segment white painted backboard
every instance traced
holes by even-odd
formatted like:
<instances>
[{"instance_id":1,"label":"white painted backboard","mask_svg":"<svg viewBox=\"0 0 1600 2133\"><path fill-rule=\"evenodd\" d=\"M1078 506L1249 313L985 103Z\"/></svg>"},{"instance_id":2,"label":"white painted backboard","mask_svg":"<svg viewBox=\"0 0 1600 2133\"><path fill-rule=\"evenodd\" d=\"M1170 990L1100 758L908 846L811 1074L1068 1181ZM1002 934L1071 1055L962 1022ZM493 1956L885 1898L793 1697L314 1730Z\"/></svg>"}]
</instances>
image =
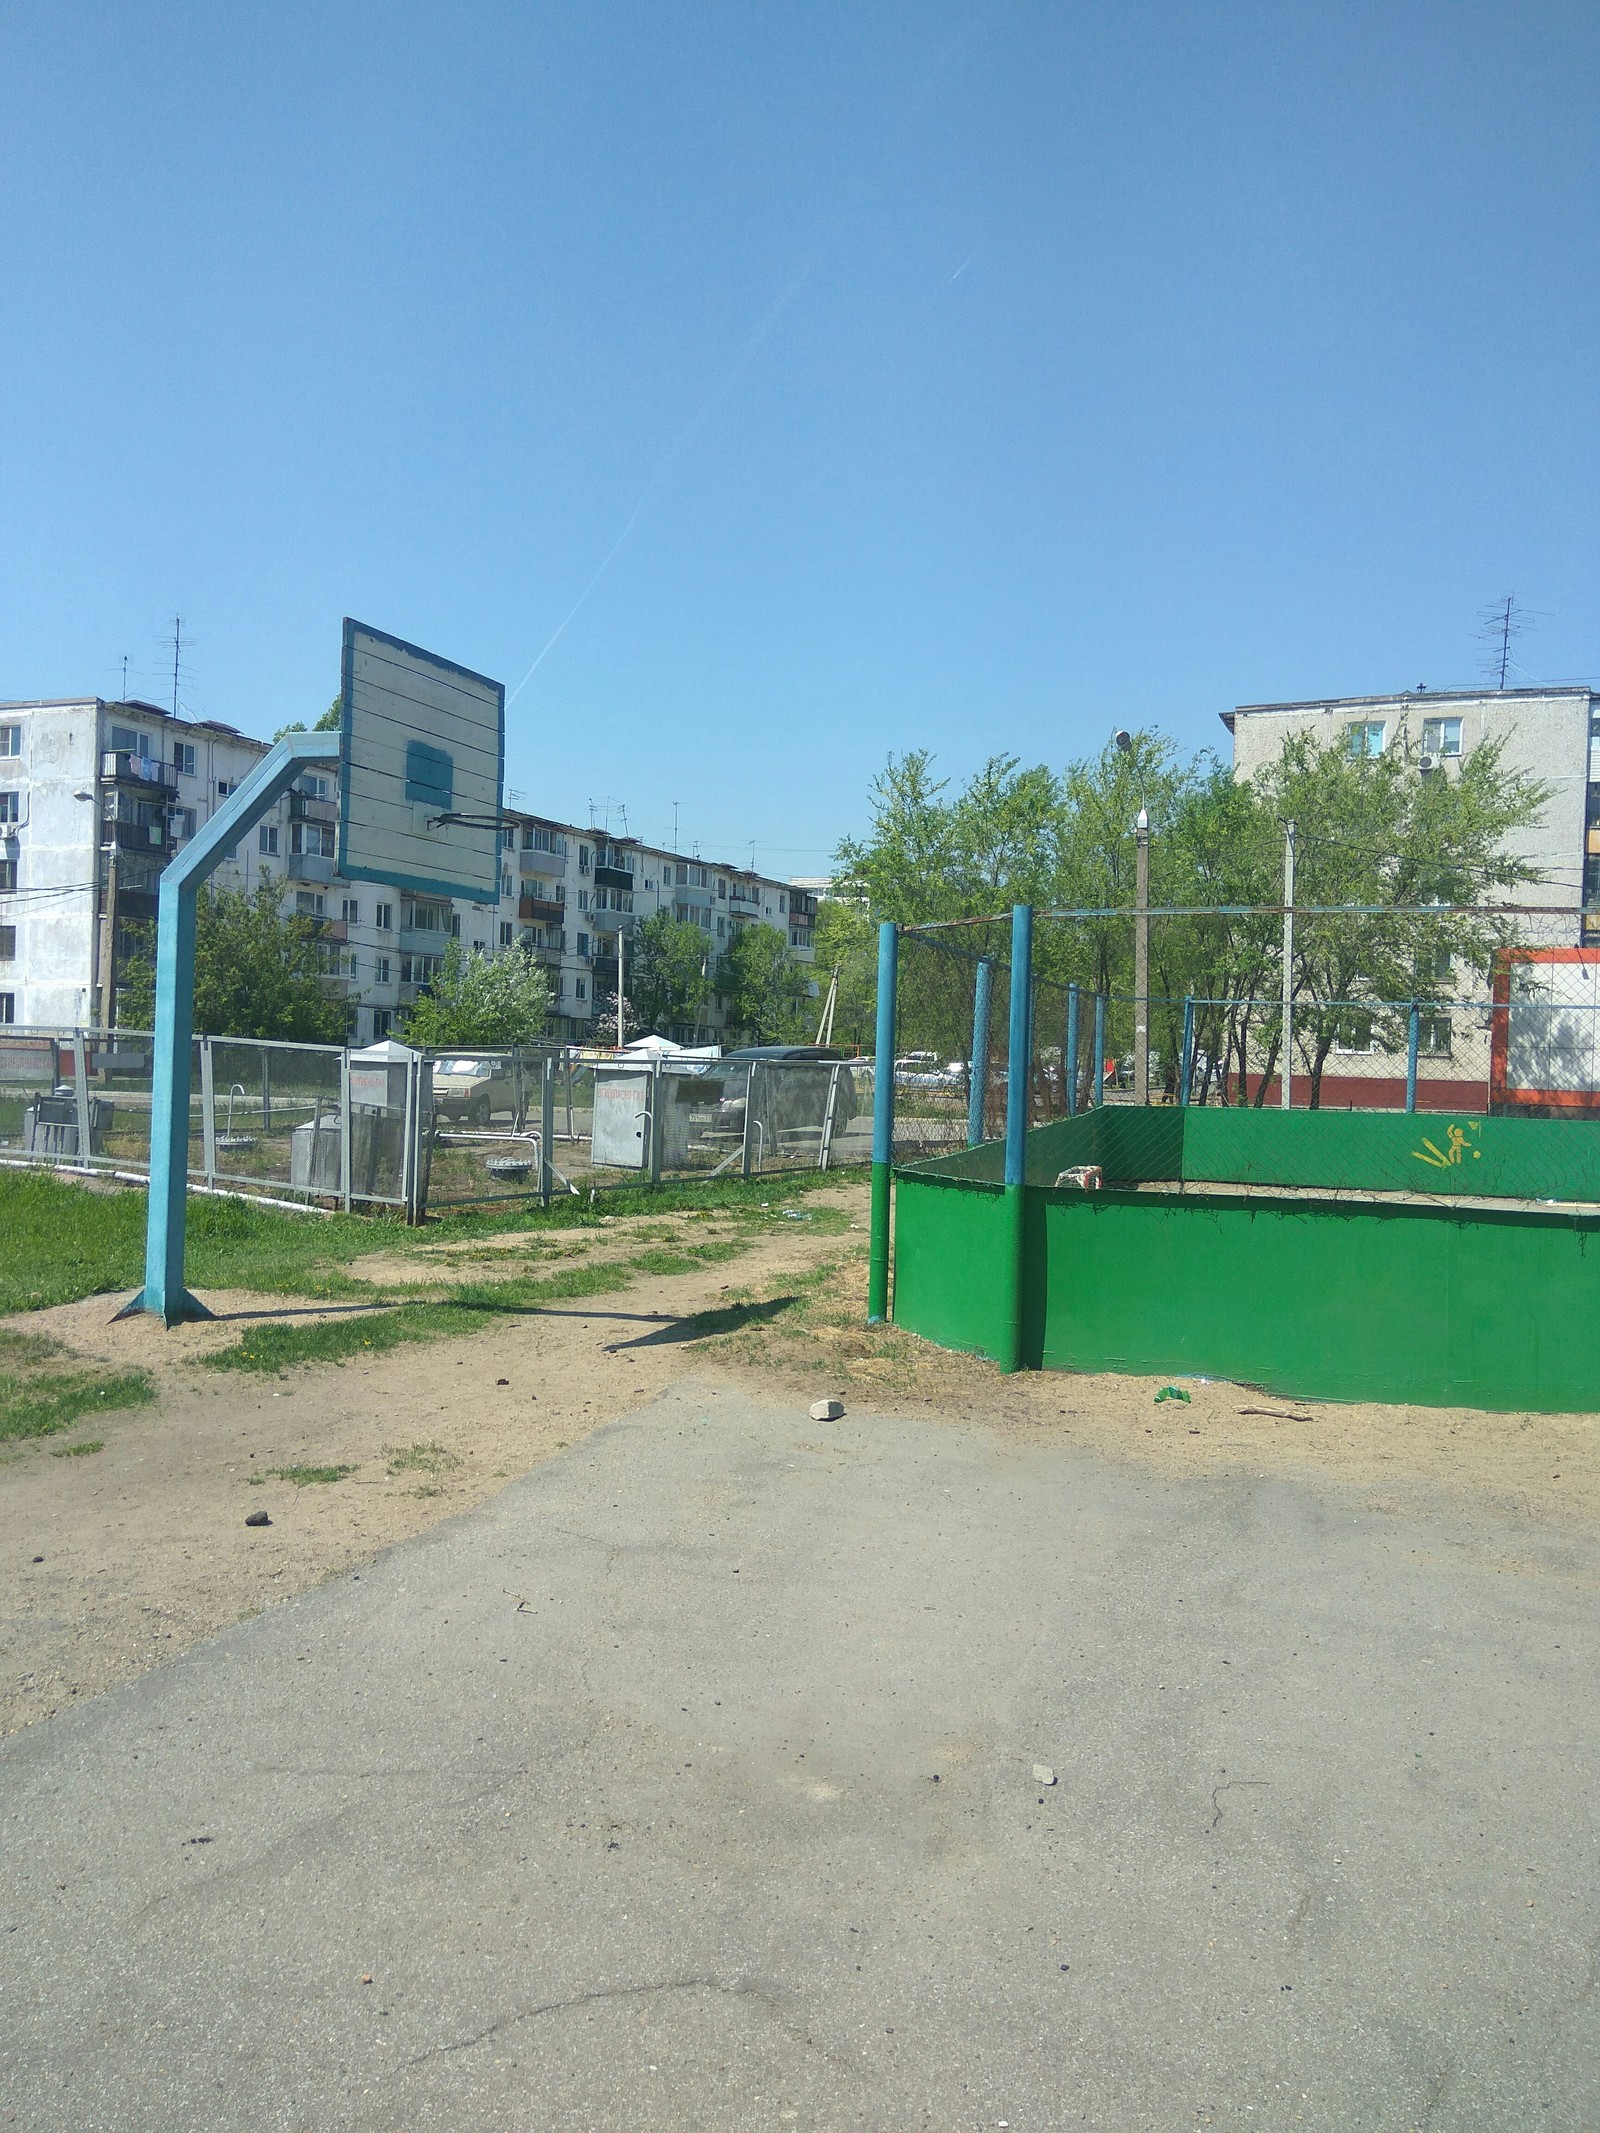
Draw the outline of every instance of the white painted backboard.
<instances>
[{"instance_id":1,"label":"white painted backboard","mask_svg":"<svg viewBox=\"0 0 1600 2133\"><path fill-rule=\"evenodd\" d=\"M374 881L417 893L493 902L498 894L503 767L504 685L347 617L344 625L338 873L346 879ZM467 816L467 823L438 821L441 815Z\"/></svg>"}]
</instances>

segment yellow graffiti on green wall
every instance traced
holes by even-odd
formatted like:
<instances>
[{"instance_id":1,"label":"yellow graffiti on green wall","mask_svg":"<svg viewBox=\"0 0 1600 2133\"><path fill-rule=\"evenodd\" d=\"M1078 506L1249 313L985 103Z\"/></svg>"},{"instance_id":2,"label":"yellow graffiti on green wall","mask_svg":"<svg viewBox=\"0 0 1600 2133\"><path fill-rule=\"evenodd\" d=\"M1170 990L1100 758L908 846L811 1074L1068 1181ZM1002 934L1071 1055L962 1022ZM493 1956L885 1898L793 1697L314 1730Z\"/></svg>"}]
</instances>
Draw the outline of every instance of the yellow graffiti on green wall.
<instances>
[{"instance_id":1,"label":"yellow graffiti on green wall","mask_svg":"<svg viewBox=\"0 0 1600 2133\"><path fill-rule=\"evenodd\" d=\"M1421 1147L1411 1151L1414 1158L1430 1166L1445 1169L1460 1165L1469 1154L1473 1160L1481 1158L1481 1148L1468 1146L1468 1133L1475 1137L1479 1133L1481 1121L1468 1120L1465 1125L1451 1123L1445 1134L1446 1147L1441 1150L1432 1139L1423 1136Z\"/></svg>"}]
</instances>

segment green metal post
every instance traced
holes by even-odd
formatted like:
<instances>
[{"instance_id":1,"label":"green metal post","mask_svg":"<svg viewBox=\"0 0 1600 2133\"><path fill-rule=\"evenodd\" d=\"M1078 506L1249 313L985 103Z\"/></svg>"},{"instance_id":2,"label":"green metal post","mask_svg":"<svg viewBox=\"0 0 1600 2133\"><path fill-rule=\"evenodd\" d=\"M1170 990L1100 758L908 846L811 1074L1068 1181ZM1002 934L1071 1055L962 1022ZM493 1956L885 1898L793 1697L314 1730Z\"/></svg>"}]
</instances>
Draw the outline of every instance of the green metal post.
<instances>
[{"instance_id":1,"label":"green metal post","mask_svg":"<svg viewBox=\"0 0 1600 2133\"><path fill-rule=\"evenodd\" d=\"M1002 1351L997 1359L1002 1372L1015 1372L1022 1364L1023 1273L1026 1151L1031 1080L1032 907L1020 904L1013 907L1004 1186L1007 1206L1005 1283L1006 1307L1002 1320Z\"/></svg>"},{"instance_id":2,"label":"green metal post","mask_svg":"<svg viewBox=\"0 0 1600 2133\"><path fill-rule=\"evenodd\" d=\"M868 1314L869 1323L884 1323L889 1311L891 1189L894 1118L894 1057L896 1028L898 931L894 921L880 922L874 1080L874 1108Z\"/></svg>"},{"instance_id":3,"label":"green metal post","mask_svg":"<svg viewBox=\"0 0 1600 2133\"><path fill-rule=\"evenodd\" d=\"M1195 1001L1193 995L1185 997L1181 1060L1179 1102L1181 1107L1187 1108L1190 1102L1195 1048Z\"/></svg>"}]
</instances>

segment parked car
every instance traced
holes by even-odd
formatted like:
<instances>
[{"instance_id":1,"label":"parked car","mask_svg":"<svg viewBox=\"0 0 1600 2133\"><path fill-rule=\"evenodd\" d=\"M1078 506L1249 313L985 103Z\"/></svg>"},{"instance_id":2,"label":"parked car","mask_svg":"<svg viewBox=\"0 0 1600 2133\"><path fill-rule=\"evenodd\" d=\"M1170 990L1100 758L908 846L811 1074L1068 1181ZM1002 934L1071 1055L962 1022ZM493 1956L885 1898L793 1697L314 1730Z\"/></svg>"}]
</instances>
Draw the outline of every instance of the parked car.
<instances>
[{"instance_id":1,"label":"parked car","mask_svg":"<svg viewBox=\"0 0 1600 2133\"><path fill-rule=\"evenodd\" d=\"M835 1077L820 1073L781 1076L762 1109L775 1136L820 1131L824 1123L830 1082L834 1087L832 1132L841 1133L857 1113L856 1078L848 1069ZM845 1061L845 1053L834 1047L809 1045L771 1045L736 1048L708 1067L708 1073L721 1079L724 1092L715 1104L714 1128L718 1133L743 1132L751 1068L761 1064L815 1063L820 1066Z\"/></svg>"},{"instance_id":2,"label":"parked car","mask_svg":"<svg viewBox=\"0 0 1600 2133\"><path fill-rule=\"evenodd\" d=\"M505 1058L472 1055L436 1058L433 1071L434 1108L436 1117L480 1128L487 1126L494 1110L513 1112L516 1104L515 1078L511 1062Z\"/></svg>"},{"instance_id":3,"label":"parked car","mask_svg":"<svg viewBox=\"0 0 1600 2133\"><path fill-rule=\"evenodd\" d=\"M968 1063L960 1060L941 1062L938 1054L930 1051L914 1051L896 1059L894 1066L895 1083L899 1087L949 1091L965 1088L968 1072Z\"/></svg>"}]
</instances>

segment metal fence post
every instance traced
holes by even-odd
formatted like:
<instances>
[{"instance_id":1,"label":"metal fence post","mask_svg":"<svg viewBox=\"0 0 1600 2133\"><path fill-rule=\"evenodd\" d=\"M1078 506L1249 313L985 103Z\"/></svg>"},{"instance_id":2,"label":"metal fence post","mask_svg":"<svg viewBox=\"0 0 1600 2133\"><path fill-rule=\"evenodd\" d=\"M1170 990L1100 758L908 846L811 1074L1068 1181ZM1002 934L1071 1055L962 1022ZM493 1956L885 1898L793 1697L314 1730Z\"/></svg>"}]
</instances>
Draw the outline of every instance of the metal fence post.
<instances>
[{"instance_id":1,"label":"metal fence post","mask_svg":"<svg viewBox=\"0 0 1600 2133\"><path fill-rule=\"evenodd\" d=\"M203 1035L200 1040L200 1062L203 1163L205 1181L208 1186L215 1186L216 1170L215 1096L213 1049L210 1035Z\"/></svg>"},{"instance_id":2,"label":"metal fence post","mask_svg":"<svg viewBox=\"0 0 1600 2133\"><path fill-rule=\"evenodd\" d=\"M984 957L979 960L976 971L970 1063L967 1143L975 1147L983 1140L989 1060L990 1009L993 963L991 958Z\"/></svg>"},{"instance_id":3,"label":"metal fence post","mask_svg":"<svg viewBox=\"0 0 1600 2133\"><path fill-rule=\"evenodd\" d=\"M837 1106L839 1077L845 1070L843 1061L834 1063L831 1071L826 1102L827 1106L823 1128L819 1141L818 1170L825 1172L829 1166Z\"/></svg>"},{"instance_id":4,"label":"metal fence post","mask_svg":"<svg viewBox=\"0 0 1600 2133\"><path fill-rule=\"evenodd\" d=\"M340 1052L339 1069L340 1118L340 1139L339 1143L340 1173L339 1183L343 1212L351 1212L352 1185L352 1122L349 1049L345 1048Z\"/></svg>"},{"instance_id":5,"label":"metal fence post","mask_svg":"<svg viewBox=\"0 0 1600 2133\"><path fill-rule=\"evenodd\" d=\"M1191 995L1185 998L1181 1057L1179 1102L1181 1107L1188 1108L1191 1096L1195 1042L1195 998Z\"/></svg>"},{"instance_id":6,"label":"metal fence post","mask_svg":"<svg viewBox=\"0 0 1600 2133\"><path fill-rule=\"evenodd\" d=\"M1003 1270L1005 1301L999 1362L1002 1372L1013 1372L1022 1366L1026 1145L1030 1109L1032 996L1032 907L1020 904L1013 907L1004 1179L1007 1206L1006 1263Z\"/></svg>"},{"instance_id":7,"label":"metal fence post","mask_svg":"<svg viewBox=\"0 0 1600 2133\"><path fill-rule=\"evenodd\" d=\"M75 1105L78 1161L84 1164L89 1163L92 1145L91 1115L88 1085L88 1049L83 1030L77 1027L73 1034Z\"/></svg>"},{"instance_id":8,"label":"metal fence post","mask_svg":"<svg viewBox=\"0 0 1600 2133\"><path fill-rule=\"evenodd\" d=\"M1079 984L1074 980L1068 987L1067 1029L1064 1073L1065 1077L1065 1102L1067 1115L1076 1116L1078 1107L1078 1088L1081 1004Z\"/></svg>"},{"instance_id":9,"label":"metal fence post","mask_svg":"<svg viewBox=\"0 0 1600 2133\"><path fill-rule=\"evenodd\" d=\"M662 1139L660 1111L663 1082L663 1062L658 1058L652 1061L648 1118L647 1123L649 1135L649 1179L652 1185L660 1185L662 1169Z\"/></svg>"},{"instance_id":10,"label":"metal fence post","mask_svg":"<svg viewBox=\"0 0 1600 2133\"><path fill-rule=\"evenodd\" d=\"M882 1323L888 1318L892 1168L894 1128L894 1055L897 1020L898 929L894 921L880 922L879 940L874 1073L874 1107L870 1233L868 1323Z\"/></svg>"},{"instance_id":11,"label":"metal fence post","mask_svg":"<svg viewBox=\"0 0 1600 2133\"><path fill-rule=\"evenodd\" d=\"M1416 1111L1419 1048L1420 1044L1420 1010L1417 1002L1412 1001L1409 1006L1406 1099L1405 1107L1408 1114Z\"/></svg>"},{"instance_id":12,"label":"metal fence post","mask_svg":"<svg viewBox=\"0 0 1600 2133\"><path fill-rule=\"evenodd\" d=\"M741 1150L741 1177L747 1180L752 1176L752 1145L756 1096L756 1063L752 1061L746 1065L746 1093Z\"/></svg>"},{"instance_id":13,"label":"metal fence post","mask_svg":"<svg viewBox=\"0 0 1600 2133\"><path fill-rule=\"evenodd\" d=\"M553 1143L555 1108L555 1058L548 1054L543 1061L540 1097L540 1173L539 1194L540 1204L546 1208L551 1204L553 1188Z\"/></svg>"},{"instance_id":14,"label":"metal fence post","mask_svg":"<svg viewBox=\"0 0 1600 2133\"><path fill-rule=\"evenodd\" d=\"M1104 1069L1106 1032L1106 995L1098 992L1095 996L1094 1030L1095 1052L1093 1083L1095 1109L1103 1107L1105 1099L1105 1073Z\"/></svg>"}]
</instances>

